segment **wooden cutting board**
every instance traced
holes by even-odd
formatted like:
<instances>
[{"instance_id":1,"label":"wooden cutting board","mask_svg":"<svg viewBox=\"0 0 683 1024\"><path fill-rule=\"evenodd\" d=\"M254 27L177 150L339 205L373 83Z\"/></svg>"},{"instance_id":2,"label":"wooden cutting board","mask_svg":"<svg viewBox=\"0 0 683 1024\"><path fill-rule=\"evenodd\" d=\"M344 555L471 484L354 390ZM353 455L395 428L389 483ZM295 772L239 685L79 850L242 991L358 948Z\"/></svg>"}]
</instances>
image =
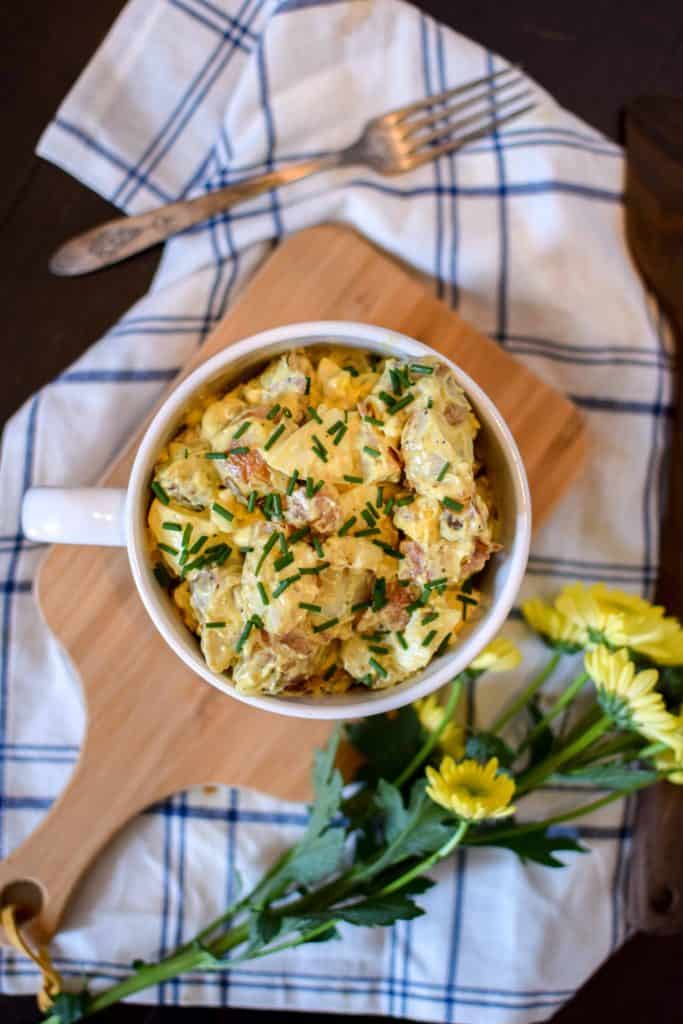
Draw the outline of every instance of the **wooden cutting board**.
<instances>
[{"instance_id":1,"label":"wooden cutting board","mask_svg":"<svg viewBox=\"0 0 683 1024\"><path fill-rule=\"evenodd\" d=\"M0 899L18 898L34 909L33 933L45 939L55 932L71 893L93 858L123 824L146 806L192 785L216 783L239 784L291 799L306 799L312 749L324 741L331 723L298 720L256 710L226 696L194 676L167 648L146 614L134 588L124 549L56 546L49 551L38 575L37 597L46 620L80 674L87 702L87 734L71 782L38 829L0 865ZM543 521L580 471L586 450L586 433L579 413L569 401L433 297L391 259L348 228L330 225L310 229L288 239L276 250L183 373L236 340L274 326L305 320L340 319L363 321L401 331L445 353L471 375L497 403L519 445L529 477L536 526ZM104 478L108 485L126 485L137 437Z\"/></svg>"}]
</instances>

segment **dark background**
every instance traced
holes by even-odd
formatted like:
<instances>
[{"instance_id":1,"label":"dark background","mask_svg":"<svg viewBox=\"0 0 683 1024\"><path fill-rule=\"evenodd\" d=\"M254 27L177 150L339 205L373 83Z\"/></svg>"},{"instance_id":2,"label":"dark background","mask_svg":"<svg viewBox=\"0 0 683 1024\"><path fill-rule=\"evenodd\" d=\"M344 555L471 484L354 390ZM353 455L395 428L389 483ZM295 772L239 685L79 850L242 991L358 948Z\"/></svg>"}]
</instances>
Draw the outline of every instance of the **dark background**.
<instances>
[{"instance_id":1,"label":"dark background","mask_svg":"<svg viewBox=\"0 0 683 1024\"><path fill-rule=\"evenodd\" d=\"M157 250L83 280L53 279L47 272L47 258L60 242L116 212L107 203L32 153L38 136L124 4L122 0L35 0L31 3L3 4L3 30L0 39L0 87L3 151L0 167L0 307L4 324L3 370L0 376L0 421L4 421L31 393L73 361L147 289L159 256ZM417 0L422 9L522 66L564 105L615 140L620 137L620 112L625 103L639 94L683 94L683 3L679 0L554 0ZM588 983L577 997L553 1018L554 1024L618 1020L620 1024L683 1023L683 936L664 939L636 936ZM294 1014L236 1010L158 1009L124 1006L101 1016L102 1021L154 1024L236 1024L282 1024L303 1018ZM33 998L0 998L1 1024L28 1024L38 1019Z\"/></svg>"}]
</instances>

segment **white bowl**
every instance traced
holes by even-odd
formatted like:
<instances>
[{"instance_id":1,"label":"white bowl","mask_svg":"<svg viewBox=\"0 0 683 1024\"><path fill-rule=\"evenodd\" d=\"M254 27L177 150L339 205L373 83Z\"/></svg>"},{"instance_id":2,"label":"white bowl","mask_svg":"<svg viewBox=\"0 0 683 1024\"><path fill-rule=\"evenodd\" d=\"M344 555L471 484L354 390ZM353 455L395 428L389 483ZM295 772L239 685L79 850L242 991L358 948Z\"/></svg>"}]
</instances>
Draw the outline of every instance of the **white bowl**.
<instances>
[{"instance_id":1,"label":"white bowl","mask_svg":"<svg viewBox=\"0 0 683 1024\"><path fill-rule=\"evenodd\" d=\"M440 688L465 668L500 630L514 601L526 567L530 540L531 508L527 479L521 457L509 430L492 401L469 376L441 354L399 333L365 324L340 321L323 321L290 325L266 331L233 344L200 366L174 389L153 418L137 450L124 502L120 492L101 489L83 489L73 492L37 488L26 493L22 527L30 539L80 543L126 543L134 581L152 621L168 645L193 672L226 694L258 708L300 718L327 719L355 718L399 708ZM226 675L212 672L203 660L197 639L185 627L172 600L158 585L152 573L146 530L149 486L158 452L174 436L194 395L216 385L231 386L254 373L275 356L296 347L308 347L332 343L388 356L407 358L435 357L447 364L466 393L481 423L486 465L490 470L502 519L502 551L491 558L484 572L481 589L488 607L479 620L463 633L454 647L407 680L388 689L375 691L360 690L326 697L248 695L240 692Z\"/></svg>"}]
</instances>

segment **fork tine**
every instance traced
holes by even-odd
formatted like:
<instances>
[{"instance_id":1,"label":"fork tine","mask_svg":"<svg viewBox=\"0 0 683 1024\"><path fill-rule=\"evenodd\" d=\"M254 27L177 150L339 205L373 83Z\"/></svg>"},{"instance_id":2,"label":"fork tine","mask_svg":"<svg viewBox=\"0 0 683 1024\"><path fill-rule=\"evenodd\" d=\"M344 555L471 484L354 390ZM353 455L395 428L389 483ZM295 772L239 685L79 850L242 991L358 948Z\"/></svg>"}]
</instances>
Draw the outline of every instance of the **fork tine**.
<instances>
[{"instance_id":1,"label":"fork tine","mask_svg":"<svg viewBox=\"0 0 683 1024\"><path fill-rule=\"evenodd\" d=\"M389 112L379 119L387 123L399 123L412 113L419 110L427 109L433 105L453 98L481 85L495 81L503 76L521 69L516 65L512 65L491 74L426 97L422 100L416 101Z\"/></svg>"},{"instance_id":2,"label":"fork tine","mask_svg":"<svg viewBox=\"0 0 683 1024\"><path fill-rule=\"evenodd\" d=\"M516 119L534 108L537 104L532 102L501 117L491 118L482 126L439 146L427 148L423 154L416 152L406 157L406 164L405 168L410 170L432 161L438 157L454 152L471 142L491 134L495 129Z\"/></svg>"},{"instance_id":3,"label":"fork tine","mask_svg":"<svg viewBox=\"0 0 683 1024\"><path fill-rule=\"evenodd\" d=\"M407 153L415 152L429 143L438 139L451 138L461 130L469 125L479 122L494 111L481 109L456 121L446 120L438 127L426 134L410 135L406 141L408 147ZM497 103L493 109L496 113L534 95L528 87Z\"/></svg>"},{"instance_id":4,"label":"fork tine","mask_svg":"<svg viewBox=\"0 0 683 1024\"><path fill-rule=\"evenodd\" d=\"M489 86L471 96L447 107L442 105L436 110L424 117L416 119L411 118L400 122L397 126L404 138L414 134L421 129L432 125L449 118L459 111L476 107L483 102L490 102L496 99L509 89L519 85L529 85L521 75L492 87Z\"/></svg>"}]
</instances>

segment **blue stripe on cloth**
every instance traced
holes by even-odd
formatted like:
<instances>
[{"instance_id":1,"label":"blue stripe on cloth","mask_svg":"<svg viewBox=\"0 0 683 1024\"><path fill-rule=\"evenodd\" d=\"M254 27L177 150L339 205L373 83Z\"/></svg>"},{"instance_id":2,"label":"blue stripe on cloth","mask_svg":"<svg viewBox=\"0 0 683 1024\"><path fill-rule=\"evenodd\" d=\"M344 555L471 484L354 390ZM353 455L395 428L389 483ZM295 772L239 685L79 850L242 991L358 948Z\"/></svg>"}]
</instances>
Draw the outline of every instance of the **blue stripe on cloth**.
<instances>
[{"instance_id":1,"label":"blue stripe on cloth","mask_svg":"<svg viewBox=\"0 0 683 1024\"><path fill-rule=\"evenodd\" d=\"M236 832L234 823L237 819L239 811L239 791L233 787L229 790L229 812L230 816L226 836L227 845L226 858L226 877L225 906L230 908L239 895L238 879L236 872ZM222 976L221 995L221 1005L227 1006L229 1002L230 986L230 972L224 972Z\"/></svg>"},{"instance_id":2,"label":"blue stripe on cloth","mask_svg":"<svg viewBox=\"0 0 683 1024\"><path fill-rule=\"evenodd\" d=\"M190 80L188 87L158 132L143 152L135 168L135 175L127 174L112 195L112 202L125 206L132 201L142 182L148 182L150 173L155 169L176 140L236 51L237 43L232 39L221 38L206 60ZM253 0L244 0L236 16L241 28L240 41L262 7L265 0L257 0L249 21L243 23L242 19Z\"/></svg>"},{"instance_id":3,"label":"blue stripe on cloth","mask_svg":"<svg viewBox=\"0 0 683 1024\"><path fill-rule=\"evenodd\" d=\"M187 835L186 819L184 815L179 822L178 862L176 868L175 879L178 896L178 904L176 910L176 923L174 941L174 947L179 948L183 942L185 899L186 873ZM177 977L170 982L173 1004L177 1005L179 1001L181 983ZM178 799L183 810L187 807L187 793L183 792Z\"/></svg>"},{"instance_id":4,"label":"blue stripe on cloth","mask_svg":"<svg viewBox=\"0 0 683 1024\"><path fill-rule=\"evenodd\" d=\"M240 26L230 25L222 27L201 11L195 10L191 0L168 0L170 5L182 11L207 28L219 34L221 40L230 42L247 54L251 51L242 41L243 33ZM208 12L208 4L199 4L204 10Z\"/></svg>"},{"instance_id":5,"label":"blue stripe on cloth","mask_svg":"<svg viewBox=\"0 0 683 1024\"><path fill-rule=\"evenodd\" d=\"M499 269L497 295L497 326L494 336L497 341L504 344L507 327L508 314L507 309L507 297L509 254L508 224L506 195L507 191L505 165L499 132L496 127L490 136L494 150L498 177ZM488 51L486 57L486 73L490 75L494 73L494 60L492 52ZM490 108L491 116L495 115L496 110L492 84L490 90Z\"/></svg>"},{"instance_id":6,"label":"blue stripe on cloth","mask_svg":"<svg viewBox=\"0 0 683 1024\"><path fill-rule=\"evenodd\" d=\"M162 870L163 874L162 889L162 902L160 918L160 932L158 956L163 959L170 951L169 945L170 911L170 898L172 843L172 835L173 823L171 815L164 815L163 830L163 849ZM162 982L157 987L157 1001L159 1005L165 1005L166 997L166 984Z\"/></svg>"},{"instance_id":7,"label":"blue stripe on cloth","mask_svg":"<svg viewBox=\"0 0 683 1024\"><path fill-rule=\"evenodd\" d=\"M223 8L209 0L194 0L197 4L226 22L228 24L237 29L241 29L246 37L255 42L258 38L249 26L242 26L239 21Z\"/></svg>"},{"instance_id":8,"label":"blue stripe on cloth","mask_svg":"<svg viewBox=\"0 0 683 1024\"><path fill-rule=\"evenodd\" d=\"M17 539L12 548L6 575L2 615L2 632L0 644L0 741L5 742L7 735L9 688L9 667L12 621L12 601L21 552L21 504L17 510ZM33 466L33 458L40 393L31 399L27 421L21 492L22 496L31 485ZM0 852L0 859L5 849L4 810L6 806L5 799L5 767L4 760L0 758L0 811Z\"/></svg>"},{"instance_id":9,"label":"blue stripe on cloth","mask_svg":"<svg viewBox=\"0 0 683 1024\"><path fill-rule=\"evenodd\" d=\"M624 414L636 414L649 415L655 417L672 417L674 408L671 404L614 399L602 396L581 396L572 394L568 396L577 406L591 411Z\"/></svg>"},{"instance_id":10,"label":"blue stripe on cloth","mask_svg":"<svg viewBox=\"0 0 683 1024\"><path fill-rule=\"evenodd\" d=\"M562 343L543 338L536 338L508 333L506 337L506 347L513 353L549 359L576 365L602 365L633 366L655 369L659 367L673 368L674 361L667 353L663 355L655 350L641 349L632 349L615 346L581 346Z\"/></svg>"},{"instance_id":11,"label":"blue stripe on cloth","mask_svg":"<svg viewBox=\"0 0 683 1024\"><path fill-rule=\"evenodd\" d=\"M0 583L0 594L11 595L17 593L31 593L33 584L31 580L16 580L9 578ZM3 553L11 550L13 554L17 549L21 550L22 546L19 540L16 544L3 550ZM41 547L46 545L36 545Z\"/></svg>"},{"instance_id":12,"label":"blue stripe on cloth","mask_svg":"<svg viewBox=\"0 0 683 1024\"><path fill-rule=\"evenodd\" d=\"M457 186L457 166L455 153L451 153L446 158L450 182L453 192L450 198L450 223L451 227L450 258L447 274L450 292L448 299L451 308L458 308L458 255L459 223L456 186ZM445 91L448 86L447 80L443 26L438 22L436 26L437 38L437 56L439 72L439 85L440 91Z\"/></svg>"},{"instance_id":13,"label":"blue stripe on cloth","mask_svg":"<svg viewBox=\"0 0 683 1024\"><path fill-rule=\"evenodd\" d=\"M267 173L274 169L274 156L276 145L276 134L274 120L269 93L267 62L265 50L265 34L260 39L256 52L256 58L261 105L263 114L266 142L266 154L264 162ZM277 244L284 233L279 204L277 189L271 189L268 194L268 200L273 219L274 231L271 237L273 244Z\"/></svg>"},{"instance_id":14,"label":"blue stripe on cloth","mask_svg":"<svg viewBox=\"0 0 683 1024\"><path fill-rule=\"evenodd\" d=\"M174 379L180 371L180 366L161 369L135 370L116 370L112 369L92 370L75 370L67 371L55 379L48 387L58 384L71 383L122 383L145 382L166 382Z\"/></svg>"},{"instance_id":15,"label":"blue stripe on cloth","mask_svg":"<svg viewBox=\"0 0 683 1024\"><path fill-rule=\"evenodd\" d=\"M281 0L274 13L278 15L294 11L333 5L339 3L346 2L346 0Z\"/></svg>"},{"instance_id":16,"label":"blue stripe on cloth","mask_svg":"<svg viewBox=\"0 0 683 1024\"><path fill-rule=\"evenodd\" d=\"M645 480L643 491L644 553L644 571L649 572L656 568L658 557L659 488L655 486L655 478L659 453L659 442L660 424L659 417L654 417L652 423L652 432L649 455L647 461ZM665 373L660 369L657 374L655 389L655 406L661 407L664 395ZM658 309L658 322L656 326L656 337L660 339L660 330L661 314Z\"/></svg>"},{"instance_id":17,"label":"blue stripe on cloth","mask_svg":"<svg viewBox=\"0 0 683 1024\"><path fill-rule=\"evenodd\" d=\"M443 232L443 220L442 201L443 191L441 175L441 160L435 160L432 165L435 184L433 191L435 201L435 250L433 268L433 276L435 280L437 297L443 298L444 290L441 261ZM428 28L434 23L421 13L420 20L422 59L425 96L429 96L437 91L432 81L432 76L429 51L429 43Z\"/></svg>"},{"instance_id":18,"label":"blue stripe on cloth","mask_svg":"<svg viewBox=\"0 0 683 1024\"><path fill-rule=\"evenodd\" d=\"M539 195L556 193L572 195L578 198L611 203L623 203L623 193L611 190L582 185L572 182L553 179L522 183L507 182L505 195L514 196ZM368 189L399 198L412 198L433 194L436 189L432 186L401 187L368 179L356 178L349 182L350 186ZM440 189L448 194L453 190L457 195L469 198L495 198L499 196L499 186L470 186L458 185L453 188L441 185Z\"/></svg>"},{"instance_id":19,"label":"blue stripe on cloth","mask_svg":"<svg viewBox=\"0 0 683 1024\"><path fill-rule=\"evenodd\" d=\"M79 127L58 116L53 123L63 131L79 141L86 147L106 159L115 167L133 176L138 177L135 168L103 145ZM159 187L147 181L144 177L140 175L140 183L152 194L163 203L171 202L173 197Z\"/></svg>"}]
</instances>

